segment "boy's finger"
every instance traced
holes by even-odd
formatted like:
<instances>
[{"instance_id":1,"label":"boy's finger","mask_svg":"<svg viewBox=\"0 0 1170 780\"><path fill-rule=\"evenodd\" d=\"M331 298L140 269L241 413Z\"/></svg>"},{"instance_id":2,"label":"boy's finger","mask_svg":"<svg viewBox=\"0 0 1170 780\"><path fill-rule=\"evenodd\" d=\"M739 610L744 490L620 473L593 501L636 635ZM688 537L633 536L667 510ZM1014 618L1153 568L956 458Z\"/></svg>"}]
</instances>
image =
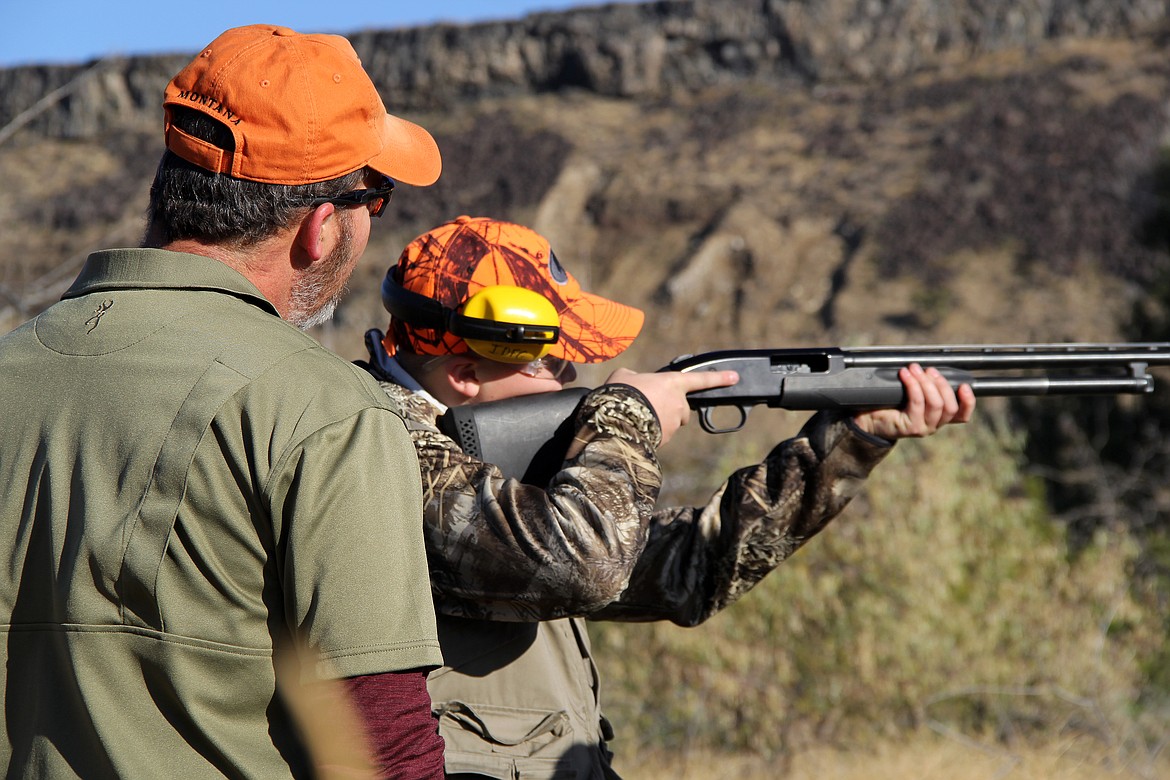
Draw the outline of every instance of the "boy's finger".
<instances>
[{"instance_id":1,"label":"boy's finger","mask_svg":"<svg viewBox=\"0 0 1170 780\"><path fill-rule=\"evenodd\" d=\"M728 370L723 371L706 371L684 372L679 374L686 392L690 392L733 385L739 380L737 372Z\"/></svg>"}]
</instances>

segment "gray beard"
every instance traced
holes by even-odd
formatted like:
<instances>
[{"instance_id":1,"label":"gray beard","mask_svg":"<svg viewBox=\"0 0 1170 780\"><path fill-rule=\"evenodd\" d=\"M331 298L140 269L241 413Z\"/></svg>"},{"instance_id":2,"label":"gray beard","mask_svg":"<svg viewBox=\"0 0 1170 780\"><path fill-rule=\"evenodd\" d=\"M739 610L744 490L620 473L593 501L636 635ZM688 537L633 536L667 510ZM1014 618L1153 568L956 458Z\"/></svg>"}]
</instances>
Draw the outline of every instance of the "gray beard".
<instances>
[{"instance_id":1,"label":"gray beard","mask_svg":"<svg viewBox=\"0 0 1170 780\"><path fill-rule=\"evenodd\" d=\"M349 262L352 245L352 230L348 222L343 222L339 242L332 252L296 279L290 292L289 309L286 320L303 331L331 321L341 299L348 290L347 279L342 281L340 288L332 295L326 297L326 291Z\"/></svg>"},{"instance_id":2,"label":"gray beard","mask_svg":"<svg viewBox=\"0 0 1170 780\"><path fill-rule=\"evenodd\" d=\"M324 324L332 320L341 297L345 290L334 296L314 311L308 312L306 316L302 318L299 313L290 313L288 321L302 331L306 331L318 325ZM319 286L315 286L314 293L319 291Z\"/></svg>"}]
</instances>

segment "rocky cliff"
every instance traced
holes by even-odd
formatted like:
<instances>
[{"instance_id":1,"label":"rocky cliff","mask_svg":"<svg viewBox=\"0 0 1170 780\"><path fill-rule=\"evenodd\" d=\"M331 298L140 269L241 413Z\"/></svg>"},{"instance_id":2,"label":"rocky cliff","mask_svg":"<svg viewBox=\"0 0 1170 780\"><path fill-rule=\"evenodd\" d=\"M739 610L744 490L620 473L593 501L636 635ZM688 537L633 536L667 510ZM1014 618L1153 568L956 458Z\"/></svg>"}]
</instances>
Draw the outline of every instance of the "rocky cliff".
<instances>
[{"instance_id":1,"label":"rocky cliff","mask_svg":"<svg viewBox=\"0 0 1170 780\"><path fill-rule=\"evenodd\" d=\"M598 95L631 98L663 97L755 77L773 80L796 77L808 83L900 78L945 59L961 60L992 51L1033 46L1055 39L1127 36L1167 17L1165 0L662 0L648 3L597 6L561 13L536 14L517 20L464 26L442 25L409 29L355 31L350 38L389 104L413 110L453 107L469 99L526 95L577 87ZM0 128L24 113L34 132L57 137L89 137L129 122L154 121L161 87L192 52L179 55L117 59L67 66L26 67L0 70Z\"/></svg>"}]
</instances>

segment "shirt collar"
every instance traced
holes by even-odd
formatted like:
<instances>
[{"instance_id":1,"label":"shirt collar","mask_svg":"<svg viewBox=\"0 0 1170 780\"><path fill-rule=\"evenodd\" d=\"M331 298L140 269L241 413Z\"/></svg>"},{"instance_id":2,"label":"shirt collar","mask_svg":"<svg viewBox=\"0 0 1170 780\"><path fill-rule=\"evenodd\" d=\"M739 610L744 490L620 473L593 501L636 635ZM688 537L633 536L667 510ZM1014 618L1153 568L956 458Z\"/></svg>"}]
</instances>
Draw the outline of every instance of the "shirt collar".
<instances>
[{"instance_id":1,"label":"shirt collar","mask_svg":"<svg viewBox=\"0 0 1170 780\"><path fill-rule=\"evenodd\" d=\"M96 252L90 255L77 278L61 298L79 297L93 292L134 289L165 289L208 290L236 296L279 317L277 310L249 280L223 262L203 256L158 249L113 249Z\"/></svg>"}]
</instances>

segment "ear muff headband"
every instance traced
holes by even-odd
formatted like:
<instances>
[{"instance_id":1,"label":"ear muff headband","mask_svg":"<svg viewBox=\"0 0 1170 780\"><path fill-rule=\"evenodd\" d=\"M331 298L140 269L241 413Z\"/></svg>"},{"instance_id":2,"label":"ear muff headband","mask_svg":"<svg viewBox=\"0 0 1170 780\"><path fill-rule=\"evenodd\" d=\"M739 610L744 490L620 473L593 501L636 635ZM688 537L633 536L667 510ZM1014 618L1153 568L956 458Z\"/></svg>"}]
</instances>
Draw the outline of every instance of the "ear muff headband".
<instances>
[{"instance_id":1,"label":"ear muff headband","mask_svg":"<svg viewBox=\"0 0 1170 780\"><path fill-rule=\"evenodd\" d=\"M474 351L487 357L508 362L524 362L542 356L560 339L560 327L556 325L528 322L512 322L469 316L443 305L435 300L404 288L393 278L394 268L387 273L382 285L382 301L385 308L391 315L412 326L450 333L464 339ZM522 350L507 349L505 345L522 345ZM491 344L502 345L503 350L489 349ZM495 288L485 288L478 296ZM485 346L477 345L476 342L487 342Z\"/></svg>"}]
</instances>

